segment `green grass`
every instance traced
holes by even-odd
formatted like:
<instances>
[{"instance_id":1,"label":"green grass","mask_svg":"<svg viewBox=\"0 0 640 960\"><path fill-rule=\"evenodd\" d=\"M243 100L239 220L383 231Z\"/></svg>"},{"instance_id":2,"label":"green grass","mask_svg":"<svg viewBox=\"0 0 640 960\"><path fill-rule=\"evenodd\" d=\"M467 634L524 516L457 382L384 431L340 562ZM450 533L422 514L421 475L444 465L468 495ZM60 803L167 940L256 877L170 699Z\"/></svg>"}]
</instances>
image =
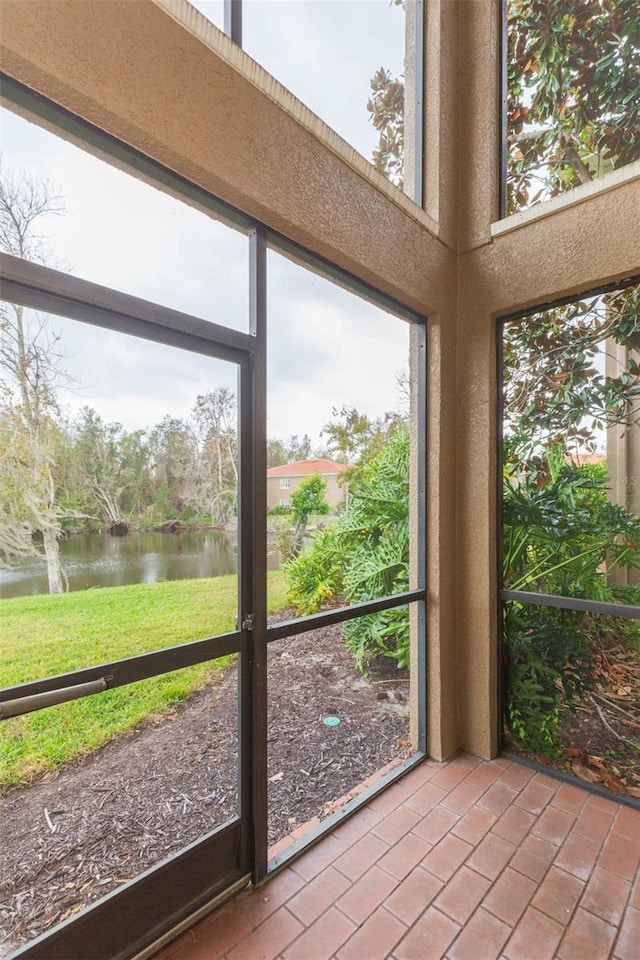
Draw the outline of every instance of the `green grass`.
<instances>
[{"instance_id":1,"label":"green grass","mask_svg":"<svg viewBox=\"0 0 640 960\"><path fill-rule=\"evenodd\" d=\"M0 602L0 688L194 640L233 631L235 625L237 586L236 576L210 578L78 591L62 595L5 599ZM23 782L42 772L86 754L152 717L166 712L226 666L233 658L228 657L131 684L88 698L50 708L0 723L0 787ZM283 574L276 572L269 573L269 612L284 606L286 589Z\"/></svg>"}]
</instances>

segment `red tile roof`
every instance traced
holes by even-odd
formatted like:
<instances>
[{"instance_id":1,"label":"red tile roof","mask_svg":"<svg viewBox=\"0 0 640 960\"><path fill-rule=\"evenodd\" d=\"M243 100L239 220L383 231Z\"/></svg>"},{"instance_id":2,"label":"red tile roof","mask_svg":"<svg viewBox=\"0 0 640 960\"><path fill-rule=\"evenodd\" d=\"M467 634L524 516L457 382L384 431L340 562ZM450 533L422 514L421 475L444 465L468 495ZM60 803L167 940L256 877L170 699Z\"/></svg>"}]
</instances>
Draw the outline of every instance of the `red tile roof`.
<instances>
[{"instance_id":1,"label":"red tile roof","mask_svg":"<svg viewBox=\"0 0 640 960\"><path fill-rule=\"evenodd\" d=\"M606 463L606 456L598 453L593 453L577 452L579 453L569 454L566 457L566 462L571 463L577 466L581 466L585 464L595 464L603 462Z\"/></svg>"},{"instance_id":2,"label":"red tile roof","mask_svg":"<svg viewBox=\"0 0 640 960\"><path fill-rule=\"evenodd\" d=\"M267 470L267 477L290 477L311 475L315 473L322 475L336 475L348 469L351 464L338 463L325 459L307 459L286 464L274 467Z\"/></svg>"}]
</instances>

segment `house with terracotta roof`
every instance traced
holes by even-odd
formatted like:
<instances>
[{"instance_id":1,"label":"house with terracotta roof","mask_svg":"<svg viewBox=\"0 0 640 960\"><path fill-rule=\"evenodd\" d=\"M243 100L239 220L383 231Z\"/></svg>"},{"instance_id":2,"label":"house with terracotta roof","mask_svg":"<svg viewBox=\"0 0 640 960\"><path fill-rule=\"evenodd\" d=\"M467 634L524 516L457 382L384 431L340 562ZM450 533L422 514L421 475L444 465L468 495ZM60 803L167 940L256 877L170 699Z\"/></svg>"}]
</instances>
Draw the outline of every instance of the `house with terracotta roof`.
<instances>
[{"instance_id":1,"label":"house with terracotta roof","mask_svg":"<svg viewBox=\"0 0 640 960\"><path fill-rule=\"evenodd\" d=\"M328 459L320 458L297 461L267 469L267 509L270 510L277 506L290 507L290 497L303 480L316 473L326 480L327 484L325 499L332 509L345 502L347 497L348 484L341 484L337 481L341 473L348 469L349 464L334 462Z\"/></svg>"}]
</instances>

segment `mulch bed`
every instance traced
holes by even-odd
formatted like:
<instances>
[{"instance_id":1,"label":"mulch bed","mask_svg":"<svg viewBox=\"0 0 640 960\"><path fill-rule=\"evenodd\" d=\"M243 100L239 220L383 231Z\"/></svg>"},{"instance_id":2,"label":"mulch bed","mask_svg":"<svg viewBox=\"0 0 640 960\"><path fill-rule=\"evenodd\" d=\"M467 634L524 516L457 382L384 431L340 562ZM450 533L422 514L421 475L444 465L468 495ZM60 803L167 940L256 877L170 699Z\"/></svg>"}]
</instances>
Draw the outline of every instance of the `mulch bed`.
<instances>
[{"instance_id":1,"label":"mulch bed","mask_svg":"<svg viewBox=\"0 0 640 960\"><path fill-rule=\"evenodd\" d=\"M3 956L233 816L236 808L237 746L237 670L233 666L171 712L110 743L86 759L63 767L27 786L8 790L0 800L0 946ZM269 811L268 837L271 844L281 839L391 761L408 753L408 675L386 660L372 664L369 677L361 676L343 645L339 625L270 644L268 665ZM328 727L322 722L328 716L338 716L340 724Z\"/></svg>"}]
</instances>

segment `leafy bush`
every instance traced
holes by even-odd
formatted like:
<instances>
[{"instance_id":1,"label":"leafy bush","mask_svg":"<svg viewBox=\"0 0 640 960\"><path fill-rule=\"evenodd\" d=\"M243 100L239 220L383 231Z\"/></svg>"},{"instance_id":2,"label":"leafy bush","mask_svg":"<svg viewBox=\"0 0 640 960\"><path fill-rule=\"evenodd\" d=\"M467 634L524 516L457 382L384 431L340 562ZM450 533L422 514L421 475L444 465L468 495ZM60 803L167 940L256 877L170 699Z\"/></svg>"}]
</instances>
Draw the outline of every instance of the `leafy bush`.
<instances>
[{"instance_id":1,"label":"leafy bush","mask_svg":"<svg viewBox=\"0 0 640 960\"><path fill-rule=\"evenodd\" d=\"M640 521L621 507L612 504L607 497L608 476L600 465L581 467L566 463L563 448L553 445L544 454L505 472L503 507L504 578L506 588L613 602L620 600L639 602L639 588L618 584L609 576L612 567L637 567L640 563ZM511 733L527 748L552 758L561 754L560 742L561 708L582 697L591 684L592 650L598 619L579 612L509 603L504 618L505 656L505 709Z\"/></svg>"},{"instance_id":2,"label":"leafy bush","mask_svg":"<svg viewBox=\"0 0 640 960\"><path fill-rule=\"evenodd\" d=\"M561 706L584 694L591 681L591 644L583 627L584 615L579 612L509 603L506 607L504 617L505 635L508 639L505 675L505 696L507 720L513 736L525 747L553 759L562 753L560 745Z\"/></svg>"},{"instance_id":3,"label":"leafy bush","mask_svg":"<svg viewBox=\"0 0 640 960\"><path fill-rule=\"evenodd\" d=\"M409 433L401 427L388 440L381 451L363 467L361 477L351 490L348 511L335 524L316 535L310 548L285 567L289 600L297 606L299 614L316 612L322 604L334 599L355 603L404 591L409 588L409 530L408 507L409 477ZM393 657L401 667L409 664L409 622L406 607L358 618L346 624L343 631L347 645L354 654L359 667L363 669L367 659L378 654Z\"/></svg>"},{"instance_id":4,"label":"leafy bush","mask_svg":"<svg viewBox=\"0 0 640 960\"><path fill-rule=\"evenodd\" d=\"M325 528L316 535L310 548L302 552L292 561L284 565L287 584L287 600L296 606L298 614L307 615L317 612L323 604L343 594L342 573L342 565L339 546L337 542L337 530L335 526Z\"/></svg>"}]
</instances>

